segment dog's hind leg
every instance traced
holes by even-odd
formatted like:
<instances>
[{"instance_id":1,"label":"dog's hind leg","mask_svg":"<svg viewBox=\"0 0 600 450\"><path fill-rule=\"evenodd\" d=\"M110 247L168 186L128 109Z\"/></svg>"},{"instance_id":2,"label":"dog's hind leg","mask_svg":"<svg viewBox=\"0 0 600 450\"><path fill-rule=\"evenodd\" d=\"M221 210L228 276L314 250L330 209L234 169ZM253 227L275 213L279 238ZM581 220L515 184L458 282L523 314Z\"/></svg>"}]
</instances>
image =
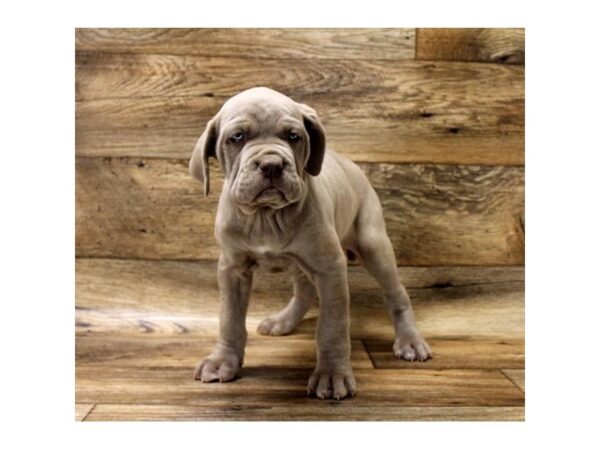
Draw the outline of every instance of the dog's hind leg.
<instances>
[{"instance_id":1,"label":"dog's hind leg","mask_svg":"<svg viewBox=\"0 0 600 450\"><path fill-rule=\"evenodd\" d=\"M293 284L294 294L288 305L275 315L268 317L261 321L258 328L259 333L265 335L286 335L291 333L313 304L317 297L316 289L306 276L300 271L293 272Z\"/></svg>"},{"instance_id":2,"label":"dog's hind leg","mask_svg":"<svg viewBox=\"0 0 600 450\"><path fill-rule=\"evenodd\" d=\"M409 296L400 279L397 269L395 254L390 240L387 234L381 205L374 191L372 191L368 200L360 211L356 223L357 245L361 259L366 268L374 277L384 290L384 299L395 330L395 341L393 347L393 352L396 357L408 360L425 360L431 357L431 351L427 343L420 334L415 323L414 314Z\"/></svg>"}]
</instances>

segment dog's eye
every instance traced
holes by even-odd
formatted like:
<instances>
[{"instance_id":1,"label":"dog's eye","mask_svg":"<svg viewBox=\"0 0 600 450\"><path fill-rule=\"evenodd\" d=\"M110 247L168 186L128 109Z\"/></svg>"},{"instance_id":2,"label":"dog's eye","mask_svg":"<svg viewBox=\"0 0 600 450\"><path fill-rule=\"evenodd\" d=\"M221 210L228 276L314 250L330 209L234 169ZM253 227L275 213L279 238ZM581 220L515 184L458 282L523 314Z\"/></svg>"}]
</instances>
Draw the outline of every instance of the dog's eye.
<instances>
[{"instance_id":1,"label":"dog's eye","mask_svg":"<svg viewBox=\"0 0 600 450\"><path fill-rule=\"evenodd\" d=\"M242 141L244 138L244 133L241 131L239 131L235 133L229 138L235 143L238 143Z\"/></svg>"},{"instance_id":2,"label":"dog's eye","mask_svg":"<svg viewBox=\"0 0 600 450\"><path fill-rule=\"evenodd\" d=\"M292 131L290 131L288 135L288 139L293 142L297 141L300 139L300 135Z\"/></svg>"}]
</instances>

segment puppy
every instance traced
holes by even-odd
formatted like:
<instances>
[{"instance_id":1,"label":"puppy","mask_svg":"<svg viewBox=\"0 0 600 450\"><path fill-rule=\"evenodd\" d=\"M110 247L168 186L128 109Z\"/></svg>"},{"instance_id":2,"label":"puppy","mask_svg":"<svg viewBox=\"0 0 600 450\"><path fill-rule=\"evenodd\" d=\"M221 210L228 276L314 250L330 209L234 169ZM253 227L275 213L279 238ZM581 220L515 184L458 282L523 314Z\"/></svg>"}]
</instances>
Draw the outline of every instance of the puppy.
<instances>
[{"instance_id":1,"label":"puppy","mask_svg":"<svg viewBox=\"0 0 600 450\"><path fill-rule=\"evenodd\" d=\"M272 269L289 268L293 281L294 295L284 310L260 322L258 332L269 335L282 335L290 333L315 301L319 298L319 315L316 334L317 365L308 382L308 394L323 398L342 398L356 394L356 384L350 361L349 302L346 255L357 255L384 290L384 298L395 329L394 354L399 358L424 361L431 356L430 348L417 329L409 297L399 278L393 249L386 231L381 205L374 190L359 167L349 160L326 148L325 132L314 109L268 88L258 87L244 91L228 100L211 120L197 142L189 164L190 174L203 183L205 196L209 193L209 157L216 158L224 174L224 185L220 196L216 220L215 233L221 251L218 263L218 282L221 296L220 335L214 351L198 365L194 377L204 382L233 380L242 367L247 336L245 322L254 269L260 266Z\"/></svg>"}]
</instances>

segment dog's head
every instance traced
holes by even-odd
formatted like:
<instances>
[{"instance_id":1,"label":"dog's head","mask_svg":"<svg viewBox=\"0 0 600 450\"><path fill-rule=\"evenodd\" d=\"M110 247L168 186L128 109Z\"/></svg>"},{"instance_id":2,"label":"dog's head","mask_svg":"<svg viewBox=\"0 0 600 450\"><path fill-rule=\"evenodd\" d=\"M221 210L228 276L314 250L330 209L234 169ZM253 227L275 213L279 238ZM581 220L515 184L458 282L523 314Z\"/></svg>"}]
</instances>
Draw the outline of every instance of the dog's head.
<instances>
[{"instance_id":1,"label":"dog's head","mask_svg":"<svg viewBox=\"0 0 600 450\"><path fill-rule=\"evenodd\" d=\"M299 200L305 191L305 173L314 176L320 173L325 151L325 134L316 112L308 106L296 102L282 94L264 87L258 87L244 91L228 100L214 118L210 120L197 143L190 161L190 173L204 185L205 196L209 193L209 178L208 157L216 157L224 173L228 187L234 201L245 210L252 211L262 207L279 209Z\"/></svg>"}]
</instances>

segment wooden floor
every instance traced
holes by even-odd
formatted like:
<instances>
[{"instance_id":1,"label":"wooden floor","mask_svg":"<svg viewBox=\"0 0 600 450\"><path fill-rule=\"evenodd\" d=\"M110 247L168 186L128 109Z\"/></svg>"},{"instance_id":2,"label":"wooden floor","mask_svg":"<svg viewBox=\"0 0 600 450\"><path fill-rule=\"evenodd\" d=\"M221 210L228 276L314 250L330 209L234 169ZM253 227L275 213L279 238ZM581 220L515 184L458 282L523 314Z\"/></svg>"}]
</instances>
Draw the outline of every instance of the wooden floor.
<instances>
[{"instance_id":1,"label":"wooden floor","mask_svg":"<svg viewBox=\"0 0 600 450\"><path fill-rule=\"evenodd\" d=\"M315 362L314 334L317 311L315 306L292 335L284 337L262 337L255 332L260 319L284 306L292 290L283 275L257 274L248 320L249 340L242 375L236 382L204 384L192 379L193 368L213 347L218 327L218 296L213 262L152 261L79 258L76 265L76 419L88 421L151 420L524 420L524 267L405 267L398 269L412 297L420 327L432 347L434 358L421 364L395 360L391 351L393 332L382 303L380 291L361 267L350 266L352 358L358 385L357 397L341 401L306 398L306 383Z\"/></svg>"}]
</instances>

